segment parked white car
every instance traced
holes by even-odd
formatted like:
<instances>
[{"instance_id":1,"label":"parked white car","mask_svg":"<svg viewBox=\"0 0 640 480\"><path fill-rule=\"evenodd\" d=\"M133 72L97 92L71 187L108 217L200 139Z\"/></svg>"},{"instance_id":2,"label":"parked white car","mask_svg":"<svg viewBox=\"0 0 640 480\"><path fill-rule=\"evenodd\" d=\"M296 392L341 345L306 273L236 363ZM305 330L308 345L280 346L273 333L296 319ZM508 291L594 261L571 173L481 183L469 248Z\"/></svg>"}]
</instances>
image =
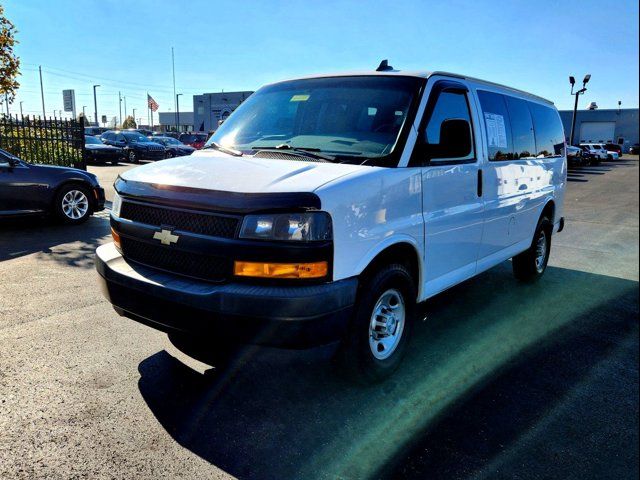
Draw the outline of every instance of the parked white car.
<instances>
[{"instance_id":1,"label":"parked white car","mask_svg":"<svg viewBox=\"0 0 640 480\"><path fill-rule=\"evenodd\" d=\"M412 331L417 304L511 258L515 276L522 281L537 281L545 272L554 234L564 228L563 209L567 175L564 133L558 112L550 101L509 87L450 73L397 72L383 62L376 71L311 77L274 83L255 92L223 123L201 152L125 171L116 182L111 221L114 242L97 248L96 264L106 295L120 314L167 332L186 353L213 352L232 342L299 348L340 341L339 354L345 369L364 381L377 381L391 374L399 366Z\"/></svg>"},{"instance_id":2,"label":"parked white car","mask_svg":"<svg viewBox=\"0 0 640 480\"><path fill-rule=\"evenodd\" d=\"M592 143L583 143L579 146L593 158L596 158L601 161L607 160L609 159L609 155L607 151L602 144Z\"/></svg>"}]
</instances>

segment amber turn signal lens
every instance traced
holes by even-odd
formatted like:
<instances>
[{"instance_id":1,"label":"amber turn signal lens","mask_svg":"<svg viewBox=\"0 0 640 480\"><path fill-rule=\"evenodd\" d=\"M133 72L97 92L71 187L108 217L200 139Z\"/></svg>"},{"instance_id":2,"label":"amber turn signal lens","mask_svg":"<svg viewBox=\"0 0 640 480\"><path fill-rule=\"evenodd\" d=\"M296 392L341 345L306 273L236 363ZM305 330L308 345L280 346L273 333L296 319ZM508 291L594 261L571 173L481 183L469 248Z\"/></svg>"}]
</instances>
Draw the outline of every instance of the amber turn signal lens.
<instances>
[{"instance_id":1,"label":"amber turn signal lens","mask_svg":"<svg viewBox=\"0 0 640 480\"><path fill-rule=\"evenodd\" d=\"M117 246L115 247L121 248L120 237L118 233L112 228L111 227L111 232L114 243Z\"/></svg>"},{"instance_id":2,"label":"amber turn signal lens","mask_svg":"<svg viewBox=\"0 0 640 480\"><path fill-rule=\"evenodd\" d=\"M234 274L237 276L267 278L292 278L296 279L317 278L325 277L328 272L328 264L326 261L310 263L272 263L252 262L236 261L234 264Z\"/></svg>"}]
</instances>

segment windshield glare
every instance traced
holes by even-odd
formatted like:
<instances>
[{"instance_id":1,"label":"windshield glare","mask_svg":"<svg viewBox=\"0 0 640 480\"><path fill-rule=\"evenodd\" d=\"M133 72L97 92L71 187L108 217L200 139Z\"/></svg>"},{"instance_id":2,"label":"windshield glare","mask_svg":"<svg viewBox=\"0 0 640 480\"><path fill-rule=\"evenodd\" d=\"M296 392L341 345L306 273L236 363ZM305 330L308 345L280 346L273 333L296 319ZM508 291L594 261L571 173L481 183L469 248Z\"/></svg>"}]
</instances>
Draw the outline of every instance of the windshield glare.
<instances>
[{"instance_id":1,"label":"windshield glare","mask_svg":"<svg viewBox=\"0 0 640 480\"><path fill-rule=\"evenodd\" d=\"M85 136L85 144L98 144L102 145L102 143L97 137L91 136Z\"/></svg>"},{"instance_id":2,"label":"windshield glare","mask_svg":"<svg viewBox=\"0 0 640 480\"><path fill-rule=\"evenodd\" d=\"M208 142L249 153L256 147L275 147L285 144L293 148L316 149L329 154L380 157L391 153L408 114L410 106L420 87L420 78L388 76L318 78L290 81L264 87L249 97L220 127Z\"/></svg>"}]
</instances>

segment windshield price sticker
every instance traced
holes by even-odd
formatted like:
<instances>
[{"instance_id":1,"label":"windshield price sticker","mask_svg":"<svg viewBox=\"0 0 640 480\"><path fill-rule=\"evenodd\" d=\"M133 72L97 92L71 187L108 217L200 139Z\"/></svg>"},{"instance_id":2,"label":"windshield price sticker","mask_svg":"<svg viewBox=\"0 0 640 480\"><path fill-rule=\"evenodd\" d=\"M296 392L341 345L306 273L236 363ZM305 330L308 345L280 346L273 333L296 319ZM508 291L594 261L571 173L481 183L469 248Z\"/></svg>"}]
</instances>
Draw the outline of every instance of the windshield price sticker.
<instances>
[{"instance_id":1,"label":"windshield price sticker","mask_svg":"<svg viewBox=\"0 0 640 480\"><path fill-rule=\"evenodd\" d=\"M310 97L310 95L308 94L298 94L291 97L290 102L298 102L307 101Z\"/></svg>"}]
</instances>

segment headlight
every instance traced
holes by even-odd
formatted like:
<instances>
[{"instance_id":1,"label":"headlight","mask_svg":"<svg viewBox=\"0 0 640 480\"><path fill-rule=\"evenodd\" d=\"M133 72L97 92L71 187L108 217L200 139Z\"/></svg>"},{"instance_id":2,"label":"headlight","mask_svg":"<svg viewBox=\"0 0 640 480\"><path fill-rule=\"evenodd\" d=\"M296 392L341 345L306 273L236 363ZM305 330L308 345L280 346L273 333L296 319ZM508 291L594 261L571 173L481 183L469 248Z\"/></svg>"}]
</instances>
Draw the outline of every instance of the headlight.
<instances>
[{"instance_id":1,"label":"headlight","mask_svg":"<svg viewBox=\"0 0 640 480\"><path fill-rule=\"evenodd\" d=\"M330 240L332 236L331 218L327 212L308 212L304 213L247 215L244 219L240 233L240 238L283 241L305 241L303 242Z\"/></svg>"},{"instance_id":2,"label":"headlight","mask_svg":"<svg viewBox=\"0 0 640 480\"><path fill-rule=\"evenodd\" d=\"M117 194L119 193L115 193L112 204L111 210L111 214L115 216L115 217L119 217L120 216L121 204L122 204L121 197Z\"/></svg>"}]
</instances>

